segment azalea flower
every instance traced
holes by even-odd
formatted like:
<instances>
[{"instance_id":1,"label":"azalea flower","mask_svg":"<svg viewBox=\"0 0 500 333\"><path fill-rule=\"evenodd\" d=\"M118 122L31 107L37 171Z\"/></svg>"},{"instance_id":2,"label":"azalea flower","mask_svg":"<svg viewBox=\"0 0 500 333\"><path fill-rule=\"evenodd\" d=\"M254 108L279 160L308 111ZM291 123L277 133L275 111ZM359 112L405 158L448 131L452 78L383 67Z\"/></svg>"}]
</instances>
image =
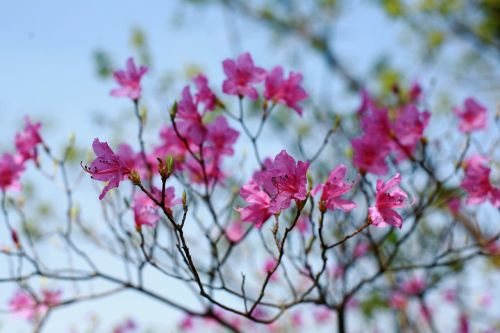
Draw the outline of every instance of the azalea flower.
<instances>
[{"instance_id":1,"label":"azalea flower","mask_svg":"<svg viewBox=\"0 0 500 333\"><path fill-rule=\"evenodd\" d=\"M5 191L10 189L19 190L21 187L19 180L21 174L24 170L24 166L22 162L23 159L15 156L9 153L4 153L0 158L0 190Z\"/></svg>"},{"instance_id":2,"label":"azalea flower","mask_svg":"<svg viewBox=\"0 0 500 333\"><path fill-rule=\"evenodd\" d=\"M227 78L223 83L223 92L230 95L236 95L241 97L246 96L253 100L258 99L258 92L253 86L253 84L258 83L264 80L266 73L264 69L254 66L252 58L249 53L244 53L239 56L237 60L227 59L223 61L223 68Z\"/></svg>"},{"instance_id":3,"label":"azalea flower","mask_svg":"<svg viewBox=\"0 0 500 333\"><path fill-rule=\"evenodd\" d=\"M62 290L55 290L43 289L41 292L41 296L38 303L33 296L24 290L19 289L14 292L14 294L9 302L10 311L17 314L30 321L34 321L40 316L46 313L49 308L58 305L61 301Z\"/></svg>"},{"instance_id":4,"label":"azalea flower","mask_svg":"<svg viewBox=\"0 0 500 333\"><path fill-rule=\"evenodd\" d=\"M399 228L402 228L403 219L393 208L401 208L405 207L408 196L404 191L399 188L395 188L401 181L401 177L398 172L396 175L385 183L381 179L377 180L376 189L376 199L375 206L369 207L369 218L374 226L381 227L389 225Z\"/></svg>"},{"instance_id":5,"label":"azalea flower","mask_svg":"<svg viewBox=\"0 0 500 333\"><path fill-rule=\"evenodd\" d=\"M249 205L243 208L237 208L237 211L240 212L242 221L251 222L259 229L265 221L267 221L272 214L270 210L270 205L271 199L269 195L263 190L260 187L255 180L251 179L247 184L242 187L240 191L240 195Z\"/></svg>"},{"instance_id":6,"label":"azalea flower","mask_svg":"<svg viewBox=\"0 0 500 333\"><path fill-rule=\"evenodd\" d=\"M22 158L23 162L30 159L36 159L37 154L36 147L43 141L39 132L41 127L40 123L32 124L28 116L25 119L25 127L23 131L17 133L15 137L15 144L17 152Z\"/></svg>"},{"instance_id":7,"label":"azalea flower","mask_svg":"<svg viewBox=\"0 0 500 333\"><path fill-rule=\"evenodd\" d=\"M298 103L308 98L308 95L301 85L302 75L298 73L291 72L286 80L284 77L282 66L276 66L271 72L267 74L265 81L265 87L264 96L266 100L285 105L295 110L300 115L302 115L302 108Z\"/></svg>"},{"instance_id":8,"label":"azalea flower","mask_svg":"<svg viewBox=\"0 0 500 333\"><path fill-rule=\"evenodd\" d=\"M486 128L487 124L487 109L476 101L474 98L469 97L465 100L464 105L464 110L457 107L454 108L453 111L459 118L459 130L465 133L471 132L475 130L482 129Z\"/></svg>"},{"instance_id":9,"label":"azalea flower","mask_svg":"<svg viewBox=\"0 0 500 333\"><path fill-rule=\"evenodd\" d=\"M353 184L349 184L343 181L346 175L347 169L344 164L341 164L332 170L326 182L322 184L317 185L311 192L312 195L316 195L320 190L322 193L320 199L324 204L327 209L333 210L336 208L340 209L346 213L356 207L356 204L349 200L343 199L340 197L352 189Z\"/></svg>"},{"instance_id":10,"label":"azalea flower","mask_svg":"<svg viewBox=\"0 0 500 333\"><path fill-rule=\"evenodd\" d=\"M493 186L490 182L489 177L491 170L487 165L489 161L487 158L479 155L475 155L464 161L464 166L465 176L460 186L469 194L466 200L466 204L479 204L487 200L491 202L494 207L500 207L500 188Z\"/></svg>"},{"instance_id":11,"label":"azalea flower","mask_svg":"<svg viewBox=\"0 0 500 333\"><path fill-rule=\"evenodd\" d=\"M130 173L131 170L126 166L119 156L114 153L106 142L100 142L98 138L95 138L92 146L96 157L89 166L83 166L84 170L92 175L91 178L97 180L106 182L106 185L103 189L99 197L101 201L108 191L113 188L118 187L120 183L126 175Z\"/></svg>"},{"instance_id":12,"label":"azalea flower","mask_svg":"<svg viewBox=\"0 0 500 333\"><path fill-rule=\"evenodd\" d=\"M413 153L417 144L423 136L423 133L428 124L430 116L430 113L426 111L421 112L413 105L404 106L403 112L399 113L395 121L391 123L394 139L396 142L394 149L398 152L398 161L406 158Z\"/></svg>"},{"instance_id":13,"label":"azalea flower","mask_svg":"<svg viewBox=\"0 0 500 333\"><path fill-rule=\"evenodd\" d=\"M138 100L141 96L141 89L142 91L140 80L141 82L142 77L149 69L145 66L140 66L138 70L135 64L133 58L129 58L127 61L125 70L121 70L115 71L113 75L116 81L120 86L120 87L112 90L110 94L116 97L127 97L133 100Z\"/></svg>"},{"instance_id":14,"label":"azalea flower","mask_svg":"<svg viewBox=\"0 0 500 333\"><path fill-rule=\"evenodd\" d=\"M388 167L385 160L389 153L388 147L383 140L379 136L371 137L365 134L364 136L356 138L351 141L354 153L353 158L353 164L363 172L369 172L378 175L385 175L388 171Z\"/></svg>"},{"instance_id":15,"label":"azalea flower","mask_svg":"<svg viewBox=\"0 0 500 333\"><path fill-rule=\"evenodd\" d=\"M176 116L178 120L177 125L181 136L187 140L192 142L197 145L202 144L205 139L207 132L207 130L202 122L202 117L198 110L197 105L194 101L188 86L186 86L182 92L182 98L179 102Z\"/></svg>"},{"instance_id":16,"label":"azalea flower","mask_svg":"<svg viewBox=\"0 0 500 333\"><path fill-rule=\"evenodd\" d=\"M274 161L268 161L265 166L266 169L255 174L254 178L257 182L270 197L270 209L271 213L275 214L289 207L292 200L302 201L306 199L307 193L307 171L310 163L301 161L296 162L284 149L275 157Z\"/></svg>"},{"instance_id":17,"label":"azalea flower","mask_svg":"<svg viewBox=\"0 0 500 333\"><path fill-rule=\"evenodd\" d=\"M205 75L200 74L193 78L193 81L197 89L197 93L195 95L195 100L196 104L204 103L205 107L205 111L213 111L216 106L217 99L215 95L209 87L208 84L208 80Z\"/></svg>"}]
</instances>

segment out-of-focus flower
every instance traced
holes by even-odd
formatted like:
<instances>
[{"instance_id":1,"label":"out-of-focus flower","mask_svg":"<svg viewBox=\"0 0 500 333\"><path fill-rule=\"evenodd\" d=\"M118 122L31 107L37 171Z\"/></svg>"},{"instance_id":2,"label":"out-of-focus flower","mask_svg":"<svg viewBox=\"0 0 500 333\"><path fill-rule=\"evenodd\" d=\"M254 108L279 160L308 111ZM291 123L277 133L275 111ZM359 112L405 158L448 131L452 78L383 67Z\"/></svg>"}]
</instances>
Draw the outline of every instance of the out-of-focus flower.
<instances>
[{"instance_id":1,"label":"out-of-focus flower","mask_svg":"<svg viewBox=\"0 0 500 333\"><path fill-rule=\"evenodd\" d=\"M127 97L133 100L138 100L141 96L141 82L142 77L149 69L145 66L141 66L137 68L133 59L134 58L129 58L127 61L125 70L119 70L114 73L114 77L116 81L120 87L112 90L110 95L117 97Z\"/></svg>"}]
</instances>

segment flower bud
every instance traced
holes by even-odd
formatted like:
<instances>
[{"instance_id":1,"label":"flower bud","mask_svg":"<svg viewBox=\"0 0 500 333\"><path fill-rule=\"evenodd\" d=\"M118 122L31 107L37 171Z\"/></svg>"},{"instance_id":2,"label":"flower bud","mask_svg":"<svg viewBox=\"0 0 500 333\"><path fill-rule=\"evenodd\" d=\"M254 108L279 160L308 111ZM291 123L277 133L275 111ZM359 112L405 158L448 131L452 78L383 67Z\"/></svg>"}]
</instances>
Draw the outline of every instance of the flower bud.
<instances>
[{"instance_id":1,"label":"flower bud","mask_svg":"<svg viewBox=\"0 0 500 333\"><path fill-rule=\"evenodd\" d=\"M21 247L17 233L13 228L11 231L11 237L13 242L19 250Z\"/></svg>"},{"instance_id":2,"label":"flower bud","mask_svg":"<svg viewBox=\"0 0 500 333\"><path fill-rule=\"evenodd\" d=\"M172 119L174 119L177 113L178 107L177 102L174 102L173 106L170 108L169 112Z\"/></svg>"},{"instance_id":3,"label":"flower bud","mask_svg":"<svg viewBox=\"0 0 500 333\"><path fill-rule=\"evenodd\" d=\"M141 183L141 179L139 174L136 170L132 170L128 176L129 180L131 180L134 185L140 185Z\"/></svg>"},{"instance_id":4,"label":"flower bud","mask_svg":"<svg viewBox=\"0 0 500 333\"><path fill-rule=\"evenodd\" d=\"M185 189L182 194L182 204L184 209L188 206L186 206L187 204L187 195Z\"/></svg>"}]
</instances>

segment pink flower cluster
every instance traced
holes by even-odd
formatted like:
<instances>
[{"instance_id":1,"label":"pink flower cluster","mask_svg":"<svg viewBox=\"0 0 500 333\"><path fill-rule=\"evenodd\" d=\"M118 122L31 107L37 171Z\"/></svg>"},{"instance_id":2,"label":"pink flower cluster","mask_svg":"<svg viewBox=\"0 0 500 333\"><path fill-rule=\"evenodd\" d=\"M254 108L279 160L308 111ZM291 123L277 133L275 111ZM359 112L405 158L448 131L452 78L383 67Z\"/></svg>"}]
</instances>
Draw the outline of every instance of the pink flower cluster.
<instances>
[{"instance_id":1,"label":"pink flower cluster","mask_svg":"<svg viewBox=\"0 0 500 333\"><path fill-rule=\"evenodd\" d=\"M465 176L460 186L468 193L467 201L466 199L467 204L479 204L489 200L494 207L500 207L500 188L492 185L489 178L491 170L488 166L489 160L485 157L478 155L474 155L464 162L464 170Z\"/></svg>"},{"instance_id":2,"label":"pink flower cluster","mask_svg":"<svg viewBox=\"0 0 500 333\"><path fill-rule=\"evenodd\" d=\"M133 204L133 211L136 228L139 229L144 225L150 227L155 227L160 218L158 212L159 206L149 197L145 193L140 193L135 196ZM180 200L175 198L175 191L174 187L165 187L164 206L165 211L172 216L172 212L171 208L180 203ZM161 202L161 192L158 188L154 187L152 193L152 194L156 201Z\"/></svg>"},{"instance_id":3,"label":"pink flower cluster","mask_svg":"<svg viewBox=\"0 0 500 333\"><path fill-rule=\"evenodd\" d=\"M223 62L223 68L227 78L223 83L223 92L230 95L235 95L241 98L245 96L253 100L258 100L259 94L254 85L264 81L265 87L263 95L266 101L276 104L282 104L294 110L300 115L302 115L302 108L299 103L308 98L308 95L301 85L303 79L301 73L290 72L288 78L285 78L282 66L277 66L268 72L261 68L254 65L252 57L249 53L243 53L236 60L228 59Z\"/></svg>"},{"instance_id":4,"label":"pink flower cluster","mask_svg":"<svg viewBox=\"0 0 500 333\"><path fill-rule=\"evenodd\" d=\"M175 127L171 125L162 129L160 136L162 143L155 148L154 156L163 157L170 155L177 161L176 167L178 171L186 171L193 183L207 183L212 184L223 180L226 176L222 170L223 158L234 154L234 146L239 136L239 132L229 126L226 117L220 115L210 122L206 122L206 113L214 110L218 100L208 86L208 81L205 76L200 74L193 79L198 90L193 98L189 85L183 89L182 97L178 104L178 108L175 117ZM203 164L199 160L203 160Z\"/></svg>"},{"instance_id":5,"label":"pink flower cluster","mask_svg":"<svg viewBox=\"0 0 500 333\"><path fill-rule=\"evenodd\" d=\"M392 151L395 156L397 162L411 157L418 143L421 139L429 121L430 115L429 111L421 111L413 104L407 104L394 110L377 107L375 103L366 92L362 95L363 101L360 109L361 125L363 132L362 136L353 139L352 144L354 152L353 162L355 166L359 168L361 172L369 172L378 175L385 175L388 171L388 167L386 163L386 159Z\"/></svg>"},{"instance_id":6,"label":"pink flower cluster","mask_svg":"<svg viewBox=\"0 0 500 333\"><path fill-rule=\"evenodd\" d=\"M9 302L9 308L11 312L17 314L26 319L31 321L35 320L42 315L51 307L58 305L61 301L62 290L55 290L43 289L40 296L37 301L31 294L23 290L20 289L16 290Z\"/></svg>"},{"instance_id":7,"label":"pink flower cluster","mask_svg":"<svg viewBox=\"0 0 500 333\"><path fill-rule=\"evenodd\" d=\"M6 152L0 156L0 190L5 191L10 189L19 190L20 186L19 180L22 173L25 169L25 165L27 161L32 160L37 164L37 147L43 142L40 134L41 124L37 123L33 124L27 116L25 119L25 128L16 134L15 141L16 152L13 154Z\"/></svg>"},{"instance_id":8,"label":"pink flower cluster","mask_svg":"<svg viewBox=\"0 0 500 333\"><path fill-rule=\"evenodd\" d=\"M277 214L291 206L291 200L301 201L305 200L307 196L307 171L310 163L300 161L296 162L284 149L275 157L274 161L267 159L264 163L264 170L255 173L250 181L240 189L240 195L249 205L246 207L238 209L241 214L242 221L250 222L254 223L256 227L261 227L264 222L273 214Z\"/></svg>"}]
</instances>

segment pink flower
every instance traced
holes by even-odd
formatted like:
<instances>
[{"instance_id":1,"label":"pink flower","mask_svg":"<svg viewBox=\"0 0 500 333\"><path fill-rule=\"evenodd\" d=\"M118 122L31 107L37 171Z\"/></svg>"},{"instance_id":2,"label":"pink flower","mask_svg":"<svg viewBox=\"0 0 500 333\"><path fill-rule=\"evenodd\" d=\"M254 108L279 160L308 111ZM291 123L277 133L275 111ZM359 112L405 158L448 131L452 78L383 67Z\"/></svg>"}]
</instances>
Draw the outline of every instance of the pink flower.
<instances>
[{"instance_id":1,"label":"pink flower","mask_svg":"<svg viewBox=\"0 0 500 333\"><path fill-rule=\"evenodd\" d=\"M376 201L375 206L369 208L369 217L374 226L381 227L388 225L400 228L402 227L403 219L393 208L401 208L406 206L407 194L399 188L392 189L395 187L401 182L401 177L398 172L396 175L385 183L381 179L377 180L376 191Z\"/></svg>"},{"instance_id":2,"label":"pink flower","mask_svg":"<svg viewBox=\"0 0 500 333\"><path fill-rule=\"evenodd\" d=\"M207 125L207 129L208 133L207 138L207 147L212 150L215 155L233 155L234 151L233 146L236 142L239 136L239 132L229 126L225 117L223 116L218 116L213 122Z\"/></svg>"},{"instance_id":3,"label":"pink flower","mask_svg":"<svg viewBox=\"0 0 500 333\"><path fill-rule=\"evenodd\" d=\"M340 209L345 212L348 212L357 206L356 204L349 200L343 199L340 197L352 189L353 184L349 184L343 181L346 175L347 169L344 164L341 164L332 170L326 182L322 184L317 185L311 192L312 195L316 195L321 189L322 193L320 199L327 209L333 210L336 208Z\"/></svg>"},{"instance_id":4,"label":"pink flower","mask_svg":"<svg viewBox=\"0 0 500 333\"><path fill-rule=\"evenodd\" d=\"M468 193L467 204L479 204L487 200L491 202L494 207L500 207L500 188L494 187L490 182L489 177L491 170L487 165L489 160L485 157L479 155L475 155L464 161L464 168L465 176L460 186Z\"/></svg>"},{"instance_id":5,"label":"pink flower","mask_svg":"<svg viewBox=\"0 0 500 333\"><path fill-rule=\"evenodd\" d=\"M296 162L284 149L275 158L273 162L269 162L265 165L266 169L255 174L254 178L269 196L271 197L270 208L271 213L275 214L289 207L292 199L300 201L305 200L307 195L307 171L310 163L301 161Z\"/></svg>"},{"instance_id":6,"label":"pink flower","mask_svg":"<svg viewBox=\"0 0 500 333\"><path fill-rule=\"evenodd\" d=\"M453 111L458 117L460 121L459 126L460 131L466 133L474 131L474 130L486 128L487 124L487 111L485 107L480 104L473 98L470 97L465 100L463 110L457 107L454 108Z\"/></svg>"},{"instance_id":7,"label":"pink flower","mask_svg":"<svg viewBox=\"0 0 500 333\"><path fill-rule=\"evenodd\" d=\"M18 289L20 290L16 290L12 298L10 299L9 304L10 311L15 313L28 320L32 321L36 319L41 315L42 315L51 307L58 305L61 301L61 296L62 292L59 290L48 290L46 289L42 290L42 294L38 303L32 295L25 291Z\"/></svg>"},{"instance_id":8,"label":"pink flower","mask_svg":"<svg viewBox=\"0 0 500 333\"><path fill-rule=\"evenodd\" d=\"M9 153L4 153L0 158L0 188L3 192L9 189L19 190L21 187L19 180L21 174L24 170L22 159L16 157Z\"/></svg>"},{"instance_id":9,"label":"pink flower","mask_svg":"<svg viewBox=\"0 0 500 333\"><path fill-rule=\"evenodd\" d=\"M362 116L368 111L374 108L375 108L375 103L367 91L363 89L361 92L361 103L359 107L358 106L357 114L361 116Z\"/></svg>"},{"instance_id":10,"label":"pink flower","mask_svg":"<svg viewBox=\"0 0 500 333\"><path fill-rule=\"evenodd\" d=\"M270 211L270 203L271 199L269 195L261 189L257 183L252 178L247 184L242 187L240 191L240 195L249 205L246 207L236 209L240 212L242 221L251 222L259 229L266 220L273 214Z\"/></svg>"},{"instance_id":11,"label":"pink flower","mask_svg":"<svg viewBox=\"0 0 500 333\"><path fill-rule=\"evenodd\" d=\"M138 100L141 96L141 86L140 82L142 77L148 70L148 68L142 65L138 70L135 64L133 58L129 58L127 61L125 70L121 70L115 71L114 76L115 80L121 87L111 90L111 95L117 97L127 97L133 100Z\"/></svg>"},{"instance_id":12,"label":"pink flower","mask_svg":"<svg viewBox=\"0 0 500 333\"><path fill-rule=\"evenodd\" d=\"M283 69L281 66L277 66L266 76L264 96L266 99L275 103L283 104L295 110L300 115L302 115L302 109L299 103L303 100L307 99L308 95L301 85L302 79L302 75L299 73L290 72L288 79L285 80L283 76Z\"/></svg>"},{"instance_id":13,"label":"pink flower","mask_svg":"<svg viewBox=\"0 0 500 333\"><path fill-rule=\"evenodd\" d=\"M22 317L33 321L36 317L36 303L32 296L26 292L22 290L16 290L9 302L9 307L11 312L15 312Z\"/></svg>"},{"instance_id":14,"label":"pink flower","mask_svg":"<svg viewBox=\"0 0 500 333\"><path fill-rule=\"evenodd\" d=\"M240 241L243 237L245 233L245 229L241 221L237 220L235 221L234 221L227 227L226 232L227 237L231 242L236 243Z\"/></svg>"},{"instance_id":15,"label":"pink flower","mask_svg":"<svg viewBox=\"0 0 500 333\"><path fill-rule=\"evenodd\" d=\"M195 95L195 100L196 104L204 103L206 111L211 111L215 110L217 98L208 85L208 80L204 74L200 74L193 78L193 82L195 83L197 89L197 93Z\"/></svg>"},{"instance_id":16,"label":"pink flower","mask_svg":"<svg viewBox=\"0 0 500 333\"><path fill-rule=\"evenodd\" d=\"M351 141L354 150L353 163L362 173L369 172L378 175L385 175L388 171L388 167L385 160L389 152L388 148L384 141L379 136L371 137L365 134L364 136L356 138Z\"/></svg>"},{"instance_id":17,"label":"pink flower","mask_svg":"<svg viewBox=\"0 0 500 333\"><path fill-rule=\"evenodd\" d=\"M106 142L100 142L98 138L95 138L92 146L96 157L92 162L90 166L83 167L85 171L91 174L91 178L97 180L106 182L106 185L103 189L99 197L101 201L108 191L113 188L118 187L120 182L123 180L124 176L130 173L130 169L125 165L118 155L114 153Z\"/></svg>"},{"instance_id":18,"label":"pink flower","mask_svg":"<svg viewBox=\"0 0 500 333\"><path fill-rule=\"evenodd\" d=\"M184 331L190 330L194 328L194 319L192 315L186 314L179 324L178 327Z\"/></svg>"},{"instance_id":19,"label":"pink flower","mask_svg":"<svg viewBox=\"0 0 500 333\"><path fill-rule=\"evenodd\" d=\"M37 155L36 148L38 144L42 143L42 139L39 132L41 127L41 123L32 124L28 116L24 119L26 124L23 131L17 133L15 137L15 144L18 154L22 157L23 161L30 159L36 159Z\"/></svg>"},{"instance_id":20,"label":"pink flower","mask_svg":"<svg viewBox=\"0 0 500 333\"><path fill-rule=\"evenodd\" d=\"M133 208L135 224L137 229L140 230L143 225L150 227L155 227L160 218L158 211L159 206L148 196L144 193L140 192L135 198L133 204ZM175 198L175 191L174 187L165 187L164 206L168 214L172 214L172 207L180 203L180 200ZM154 187L151 194L157 201L161 201L161 190L155 187Z\"/></svg>"},{"instance_id":21,"label":"pink flower","mask_svg":"<svg viewBox=\"0 0 500 333\"><path fill-rule=\"evenodd\" d=\"M424 279L419 277L412 277L412 278L403 282L401 286L401 290L407 294L410 295L418 295L422 293L425 289L426 285L426 283Z\"/></svg>"},{"instance_id":22,"label":"pink flower","mask_svg":"<svg viewBox=\"0 0 500 333\"><path fill-rule=\"evenodd\" d=\"M178 105L177 119L179 119L178 124L179 131L182 137L198 145L202 144L205 139L207 132L207 130L202 122L202 117L198 110L190 92L190 88L187 86L183 89L182 98Z\"/></svg>"},{"instance_id":23,"label":"pink flower","mask_svg":"<svg viewBox=\"0 0 500 333\"><path fill-rule=\"evenodd\" d=\"M428 124L430 116L430 113L426 111L421 112L413 105L407 105L397 118L391 125L393 132L394 138L397 142L394 148L399 153L398 160L401 160L406 158L413 153L417 144L423 136L423 133Z\"/></svg>"},{"instance_id":24,"label":"pink flower","mask_svg":"<svg viewBox=\"0 0 500 333\"><path fill-rule=\"evenodd\" d=\"M140 152L134 152L131 146L125 143L121 143L118 147L117 155L126 167L130 170L137 170L141 177L146 177L148 173L148 170L145 164ZM153 166L157 165L157 159L151 161Z\"/></svg>"},{"instance_id":25,"label":"pink flower","mask_svg":"<svg viewBox=\"0 0 500 333\"><path fill-rule=\"evenodd\" d=\"M404 310L406 307L408 302L407 299L402 293L398 292L394 292L390 294L389 299L389 304L392 308L400 310Z\"/></svg>"},{"instance_id":26,"label":"pink flower","mask_svg":"<svg viewBox=\"0 0 500 333\"><path fill-rule=\"evenodd\" d=\"M223 92L230 95L236 95L241 97L246 96L253 100L258 99L258 92L253 86L253 84L258 83L264 80L266 73L264 69L257 67L255 67L251 56L249 53L244 53L239 56L237 60L227 59L223 61L223 68L227 78L223 83Z\"/></svg>"},{"instance_id":27,"label":"pink flower","mask_svg":"<svg viewBox=\"0 0 500 333\"><path fill-rule=\"evenodd\" d=\"M169 126L161 129L160 133L160 137L161 145L155 148L154 152L155 160L157 156L158 157L164 159L169 155L173 156L175 160L180 162L184 162L185 158L188 153L186 146L182 140L177 136L173 127ZM177 170L178 169L182 170L184 167L184 163L177 163L175 166ZM190 147L193 151L198 148L193 144L192 143Z\"/></svg>"},{"instance_id":28,"label":"pink flower","mask_svg":"<svg viewBox=\"0 0 500 333\"><path fill-rule=\"evenodd\" d=\"M133 208L135 224L138 231L143 225L151 227L155 227L160 217L157 210L158 206L144 193L139 193L135 198L133 202Z\"/></svg>"}]
</instances>

